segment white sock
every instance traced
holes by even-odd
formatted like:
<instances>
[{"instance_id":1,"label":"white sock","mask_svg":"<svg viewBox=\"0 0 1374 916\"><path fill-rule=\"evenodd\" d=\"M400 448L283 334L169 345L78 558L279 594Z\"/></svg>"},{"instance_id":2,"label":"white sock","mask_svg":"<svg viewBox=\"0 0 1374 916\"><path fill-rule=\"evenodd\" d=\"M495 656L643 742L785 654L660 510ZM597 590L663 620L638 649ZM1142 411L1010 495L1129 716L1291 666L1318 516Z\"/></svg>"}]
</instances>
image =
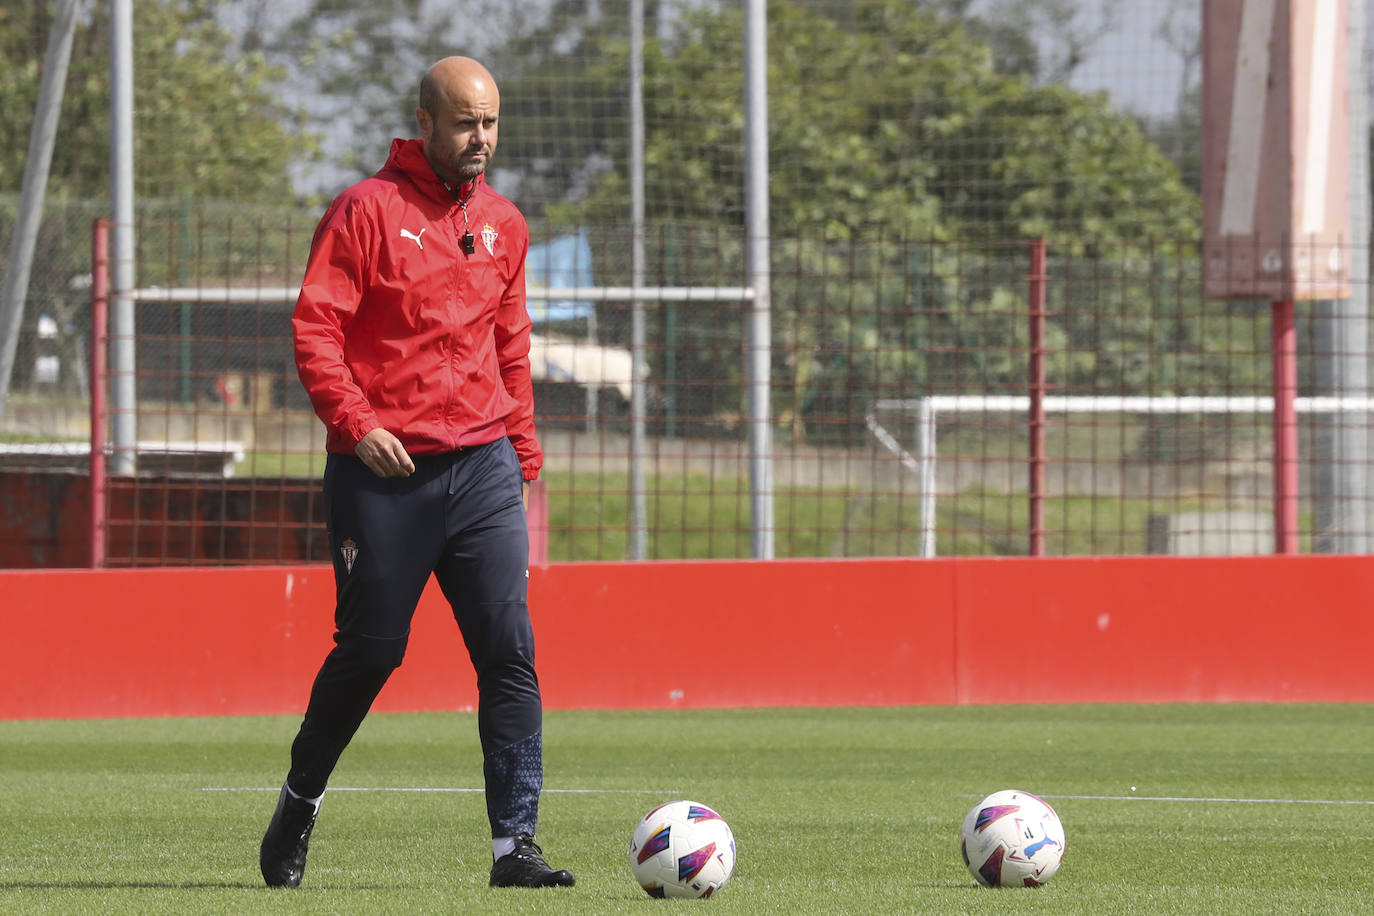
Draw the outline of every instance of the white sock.
<instances>
[{"instance_id":1,"label":"white sock","mask_svg":"<svg viewBox=\"0 0 1374 916\"><path fill-rule=\"evenodd\" d=\"M285 786L286 790L291 797L308 802L312 805L317 813L322 802L323 797L323 793L315 798L306 798L295 792L287 783Z\"/></svg>"},{"instance_id":2,"label":"white sock","mask_svg":"<svg viewBox=\"0 0 1374 916\"><path fill-rule=\"evenodd\" d=\"M501 838L493 838L493 859L498 860L514 851L515 845L515 837L503 837Z\"/></svg>"}]
</instances>

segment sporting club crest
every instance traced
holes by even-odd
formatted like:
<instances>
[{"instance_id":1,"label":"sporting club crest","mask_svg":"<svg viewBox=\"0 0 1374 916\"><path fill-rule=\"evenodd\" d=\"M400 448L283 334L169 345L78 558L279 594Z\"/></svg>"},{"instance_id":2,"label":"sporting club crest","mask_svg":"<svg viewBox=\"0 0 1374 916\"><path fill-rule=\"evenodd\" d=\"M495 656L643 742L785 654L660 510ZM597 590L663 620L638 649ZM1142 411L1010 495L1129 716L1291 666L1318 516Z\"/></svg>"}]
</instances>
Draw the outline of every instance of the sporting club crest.
<instances>
[{"instance_id":1,"label":"sporting club crest","mask_svg":"<svg viewBox=\"0 0 1374 916\"><path fill-rule=\"evenodd\" d=\"M496 229L489 223L483 225L480 235L484 246L490 255L494 255L494 246L498 236Z\"/></svg>"},{"instance_id":2,"label":"sporting club crest","mask_svg":"<svg viewBox=\"0 0 1374 916\"><path fill-rule=\"evenodd\" d=\"M358 546L354 540L350 538L344 541L340 547L340 551L346 567L346 572L351 573L353 567L359 552Z\"/></svg>"}]
</instances>

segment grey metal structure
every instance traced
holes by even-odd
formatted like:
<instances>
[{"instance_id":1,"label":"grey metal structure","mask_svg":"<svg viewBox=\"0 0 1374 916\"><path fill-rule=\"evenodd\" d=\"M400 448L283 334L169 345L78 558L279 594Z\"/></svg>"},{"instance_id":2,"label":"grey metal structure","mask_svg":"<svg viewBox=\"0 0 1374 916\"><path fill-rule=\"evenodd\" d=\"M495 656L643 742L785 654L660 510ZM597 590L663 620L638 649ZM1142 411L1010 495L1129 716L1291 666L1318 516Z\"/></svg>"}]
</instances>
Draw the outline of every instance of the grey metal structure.
<instances>
[{"instance_id":1,"label":"grey metal structure","mask_svg":"<svg viewBox=\"0 0 1374 916\"><path fill-rule=\"evenodd\" d=\"M636 298L631 305L631 357L633 385L631 390L630 473L628 552L630 560L647 559L647 519L644 459L646 452L646 402L643 380L647 377L644 303ZM644 17L643 0L632 0L630 8L630 168L632 246L631 257L631 286L640 289L645 283L645 135L643 93L643 69Z\"/></svg>"},{"instance_id":2,"label":"grey metal structure","mask_svg":"<svg viewBox=\"0 0 1374 916\"><path fill-rule=\"evenodd\" d=\"M117 474L129 474L135 472L137 428L136 405L136 332L134 302L131 293L135 285L135 232L134 185L132 0L111 0L111 198L112 210L111 265L112 307L110 368L113 383L111 397L113 451L110 472Z\"/></svg>"},{"instance_id":3,"label":"grey metal structure","mask_svg":"<svg viewBox=\"0 0 1374 916\"><path fill-rule=\"evenodd\" d=\"M766 0L746 0L744 23L745 197L747 285L754 291L749 311L746 358L747 411L751 506L751 554L754 559L775 558L775 535L773 490L771 399L771 298L767 46L767 21Z\"/></svg>"},{"instance_id":4,"label":"grey metal structure","mask_svg":"<svg viewBox=\"0 0 1374 916\"><path fill-rule=\"evenodd\" d=\"M0 420L4 415L26 300L34 252L41 222L46 188L72 47L78 2L74 0L60 0L50 31L24 173L17 221L10 245L3 289L0 293Z\"/></svg>"},{"instance_id":5,"label":"grey metal structure","mask_svg":"<svg viewBox=\"0 0 1374 916\"><path fill-rule=\"evenodd\" d=\"M1348 4L1347 66L1349 141L1350 238L1347 245L1350 299L1312 302L1315 312L1314 371L1317 394L1337 397L1364 396L1370 391L1371 340L1369 283L1370 201L1369 184L1369 127L1365 88L1366 4L1357 2ZM1368 465L1371 434L1368 413L1341 416L1329 415L1316 420L1315 455L1315 551L1322 553L1367 553L1374 549L1371 528L1374 524Z\"/></svg>"}]
</instances>

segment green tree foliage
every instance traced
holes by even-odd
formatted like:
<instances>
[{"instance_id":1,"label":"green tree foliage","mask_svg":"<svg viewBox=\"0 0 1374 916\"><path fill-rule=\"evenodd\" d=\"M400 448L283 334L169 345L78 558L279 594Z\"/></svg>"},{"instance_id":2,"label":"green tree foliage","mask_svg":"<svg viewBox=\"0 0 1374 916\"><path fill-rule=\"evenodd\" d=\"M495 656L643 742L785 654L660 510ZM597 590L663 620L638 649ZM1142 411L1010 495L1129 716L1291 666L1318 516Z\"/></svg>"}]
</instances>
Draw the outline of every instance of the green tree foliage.
<instances>
[{"instance_id":1,"label":"green tree foliage","mask_svg":"<svg viewBox=\"0 0 1374 916\"><path fill-rule=\"evenodd\" d=\"M577 200L601 210L587 215L580 221L601 224L621 221L628 212L629 190L624 178L628 151L628 0L601 0L599 17L588 16L586 0L551 0L543 17L527 20L491 57L492 66L500 68L503 125L497 168L519 173L513 195L533 221L543 218L546 204ZM644 2L644 30L647 37L658 33L660 4L654 0ZM585 199L591 186L600 186L603 191L596 202ZM650 42L646 53L661 53L656 42ZM646 89L646 94L667 89L660 86Z\"/></svg>"},{"instance_id":2,"label":"green tree foliage","mask_svg":"<svg viewBox=\"0 0 1374 916\"><path fill-rule=\"evenodd\" d=\"M1201 88L1195 85L1180 96L1179 110L1172 116L1144 120L1146 132L1178 168L1181 180L1193 192L1200 195L1202 182L1202 155Z\"/></svg>"},{"instance_id":3,"label":"green tree foliage","mask_svg":"<svg viewBox=\"0 0 1374 916\"><path fill-rule=\"evenodd\" d=\"M960 21L904 0L860 0L835 17L830 4L772 2L769 8L771 222L775 236L848 237L876 232L923 237L1015 239L1044 234L1094 243L1196 234L1199 212L1196 197L1180 184L1176 171L1131 118L1111 110L1104 98L1054 86L1036 87L1025 74L1000 72L990 50ZM743 215L741 21L739 9L726 5L687 12L671 40L651 40L646 48L647 210L651 220L738 224ZM596 61L565 91L569 97L621 98L628 64L624 39L610 29L586 36L575 50L578 59ZM584 197L550 209L566 222L624 218L626 191L623 140L607 135L599 147L616 161ZM542 63L547 68L571 65L571 56ZM553 96L542 103L557 109L563 100Z\"/></svg>"},{"instance_id":4,"label":"green tree foliage","mask_svg":"<svg viewBox=\"0 0 1374 916\"><path fill-rule=\"evenodd\" d=\"M273 86L282 73L257 54L227 56L228 36L214 21L215 4L209 0L142 0L134 4L135 132L135 194L140 198L193 196L200 199L280 202L292 194L288 165L311 149L311 141L292 132L296 117L279 100ZM49 194L77 198L106 197L109 178L109 3L85 4L88 15L77 24L51 168ZM19 190L56 1L5 4L0 14L0 133L11 139L0 151L0 194Z\"/></svg>"},{"instance_id":5,"label":"green tree foliage","mask_svg":"<svg viewBox=\"0 0 1374 916\"><path fill-rule=\"evenodd\" d=\"M299 157L308 156L314 141L295 133L299 121L280 100L276 84L283 71L268 65L259 53L240 54L216 20L220 5L211 0L139 0L132 4L134 42L134 186L138 218L143 222L139 236L138 279L142 283L172 283L189 281L194 260L197 281L222 282L245 272L260 282L276 270L282 278L296 275L275 218L283 208L274 207L273 227L258 231L233 231L279 204L292 203L294 195L289 167ZM58 321L63 349L61 384L74 391L85 387L77 371L90 299L80 279L90 274L91 220L110 214L110 2L80 3L45 197L12 386L25 387L34 362L26 356L39 315L48 315ZM23 179L35 110L57 2L0 2L0 250L8 247ZM301 227L289 237L297 250L310 233Z\"/></svg>"},{"instance_id":6,"label":"green tree foliage","mask_svg":"<svg viewBox=\"0 0 1374 916\"><path fill-rule=\"evenodd\" d=\"M775 376L791 381L775 398L776 411L809 439L861 440L863 406L883 397L1020 387L1026 378L1026 239L1044 235L1063 270L1086 276L1052 290L1051 371L1057 383L1106 392L1140 391L1145 384L1197 385L1199 374L1172 364L1170 355L1148 360L1171 303L1196 300L1174 243L1191 244L1198 234L1200 203L1133 118L1110 109L1105 96L1034 83L1030 66L1006 69L966 20L908 0L859 0L855 4L770 3L768 36L770 168ZM667 240L669 254L649 272L668 283L702 281L674 273L671 251L713 246L727 284L742 279L743 145L741 13L733 4L692 9L645 48L646 208L653 237ZM582 138L609 161L583 196L547 205L554 226L622 226L628 215L627 143L614 132ZM575 51L586 67L551 54L540 67L577 69L567 98L621 99L629 56L622 31L585 32ZM738 361L701 346L699 364L653 367L685 398L724 379L739 384ZM742 339L738 314L689 309L662 321L679 340ZM597 262L599 282L625 282L624 246L612 246ZM1175 322L1179 350L1199 349L1188 328ZM551 83L540 104L557 111L565 100ZM817 416L854 418L849 427L809 422ZM562 167L573 168L588 155L585 145ZM625 123L623 109L610 113L617 128Z\"/></svg>"},{"instance_id":7,"label":"green tree foliage","mask_svg":"<svg viewBox=\"0 0 1374 916\"><path fill-rule=\"evenodd\" d=\"M1056 85L1034 90L1015 78L990 88L975 110L960 117L958 128L946 139L931 144L942 160L943 212L957 225L971 228L975 234L996 238L1047 237L1059 243L1138 242L1195 237L1200 230L1200 205L1196 196L1182 185L1177 168L1145 136L1134 120L1110 109L1103 94L1085 95ZM955 155L960 149L974 151L967 159Z\"/></svg>"},{"instance_id":8,"label":"green tree foliage","mask_svg":"<svg viewBox=\"0 0 1374 916\"><path fill-rule=\"evenodd\" d=\"M326 197L377 170L383 162L392 136L413 136L419 77L425 65L436 57L459 52L441 41L443 14L452 15L420 0L373 0L367 3L341 3L336 0L314 0L297 6L299 14L281 31L258 39L271 58L291 67L293 80L310 94L309 127L345 143L331 154L330 170L336 177L317 189Z\"/></svg>"}]
</instances>

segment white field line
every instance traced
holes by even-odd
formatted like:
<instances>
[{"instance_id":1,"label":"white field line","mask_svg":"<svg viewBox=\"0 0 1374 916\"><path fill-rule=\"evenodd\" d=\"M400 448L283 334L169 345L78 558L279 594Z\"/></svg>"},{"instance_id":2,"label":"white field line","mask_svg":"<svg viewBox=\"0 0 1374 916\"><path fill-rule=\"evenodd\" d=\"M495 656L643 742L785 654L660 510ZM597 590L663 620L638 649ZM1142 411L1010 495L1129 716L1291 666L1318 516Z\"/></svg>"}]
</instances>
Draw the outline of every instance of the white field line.
<instances>
[{"instance_id":1,"label":"white field line","mask_svg":"<svg viewBox=\"0 0 1374 916\"><path fill-rule=\"evenodd\" d=\"M326 790L330 793L341 792L382 792L415 793L483 793L484 788L474 787L331 787ZM650 789L542 788L543 794L646 794L661 795L674 793ZM229 787L219 787L207 786L200 789L205 792L280 792L281 787L253 787L249 786Z\"/></svg>"},{"instance_id":2,"label":"white field line","mask_svg":"<svg viewBox=\"0 0 1374 916\"><path fill-rule=\"evenodd\" d=\"M1175 803L1266 804L1283 805L1370 806L1374 806L1374 800L1348 800L1211 797L1122 795L1059 795L1039 794L1038 797L1046 799L1118 801L1141 801ZM966 795L970 798L980 798L984 796Z\"/></svg>"},{"instance_id":3,"label":"white field line","mask_svg":"<svg viewBox=\"0 0 1374 916\"><path fill-rule=\"evenodd\" d=\"M1374 806L1374 800L1297 799L1273 798L1205 797L1177 796L1054 794L1038 794L1040 798L1057 800L1140 801L1176 803L1202 803L1348 806ZM327 792L461 793L483 793L485 789L474 787L330 787ZM544 794L641 794L672 795L671 791L648 789L543 788ZM280 787L244 787L202 787L201 792L280 792ZM982 795L964 794L968 798L982 798Z\"/></svg>"}]
</instances>

